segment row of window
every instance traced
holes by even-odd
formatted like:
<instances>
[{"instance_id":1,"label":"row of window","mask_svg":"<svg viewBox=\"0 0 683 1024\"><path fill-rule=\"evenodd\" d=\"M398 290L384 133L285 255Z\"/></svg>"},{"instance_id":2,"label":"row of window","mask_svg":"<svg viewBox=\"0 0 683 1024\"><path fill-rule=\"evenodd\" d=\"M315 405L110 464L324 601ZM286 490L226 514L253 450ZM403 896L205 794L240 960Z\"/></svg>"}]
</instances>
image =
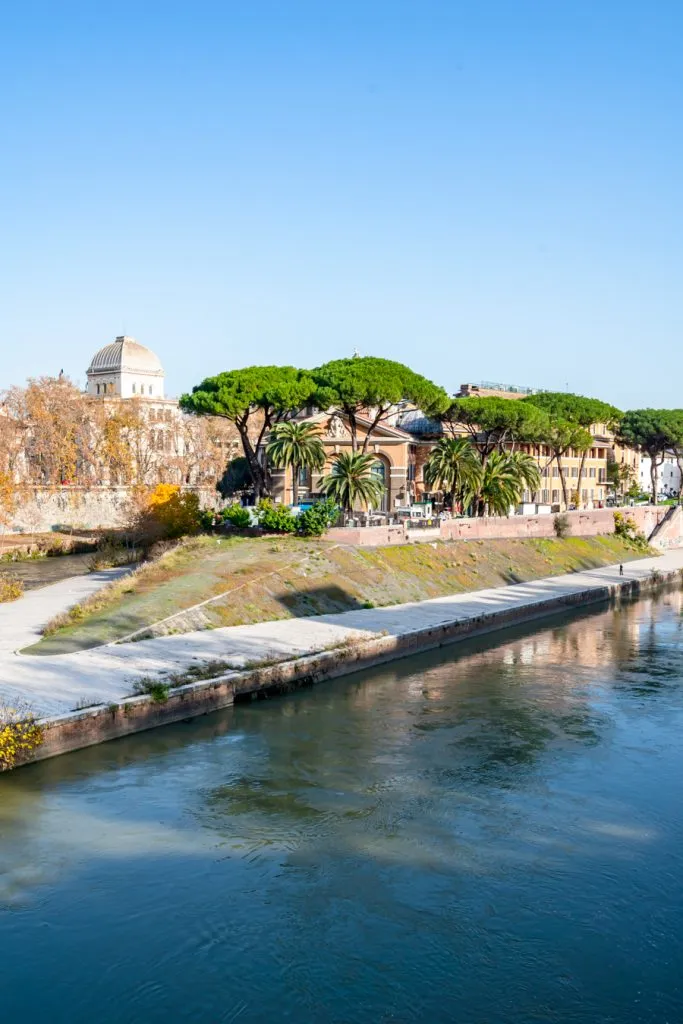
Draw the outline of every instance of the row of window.
<instances>
[{"instance_id":1,"label":"row of window","mask_svg":"<svg viewBox=\"0 0 683 1024\"><path fill-rule=\"evenodd\" d=\"M560 489L542 489L539 493L539 502L546 504L550 503L557 504L562 500L562 494ZM603 499L603 492L601 488L597 493L595 489L581 489L581 501L584 502ZM528 502L532 501L533 496L530 491L525 491L523 497L523 502Z\"/></svg>"},{"instance_id":2,"label":"row of window","mask_svg":"<svg viewBox=\"0 0 683 1024\"><path fill-rule=\"evenodd\" d=\"M584 467L581 473L581 478L596 478L601 482L607 482L606 470L602 468L596 470L596 467ZM578 478L579 472L578 467L572 467L567 469L565 475L574 478ZM542 475L545 479L551 475L551 468L547 466L542 469ZM559 468L556 466L552 466L552 478L559 478Z\"/></svg>"},{"instance_id":3,"label":"row of window","mask_svg":"<svg viewBox=\"0 0 683 1024\"><path fill-rule=\"evenodd\" d=\"M96 383L96 393L99 395L115 394L115 387L113 383ZM145 385L141 383L139 386L139 393L138 390L138 385L134 382L132 385L132 393L135 394L145 395L145 393L151 396L152 394L152 385L147 385L147 392L145 392Z\"/></svg>"},{"instance_id":4,"label":"row of window","mask_svg":"<svg viewBox=\"0 0 683 1024\"><path fill-rule=\"evenodd\" d=\"M521 444L518 449L536 457L550 457L554 454L547 445L539 445ZM607 449L600 447L587 450L586 457L592 459L602 459L607 458ZM571 448L565 453L564 458L582 458L584 453L580 452L576 452Z\"/></svg>"}]
</instances>

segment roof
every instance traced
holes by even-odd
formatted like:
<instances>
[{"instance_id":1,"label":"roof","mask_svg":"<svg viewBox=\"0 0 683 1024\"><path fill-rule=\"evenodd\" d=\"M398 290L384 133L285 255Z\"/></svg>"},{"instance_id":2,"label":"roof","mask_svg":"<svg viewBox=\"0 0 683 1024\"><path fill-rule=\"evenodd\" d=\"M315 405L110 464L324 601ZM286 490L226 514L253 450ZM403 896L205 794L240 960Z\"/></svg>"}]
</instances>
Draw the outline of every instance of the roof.
<instances>
[{"instance_id":1,"label":"roof","mask_svg":"<svg viewBox=\"0 0 683 1024\"><path fill-rule=\"evenodd\" d=\"M154 352L139 343L133 338L126 336L121 336L116 338L114 342L103 347L94 355L87 371L88 375L106 372L118 372L127 371L139 373L140 372L157 376L163 376L164 372L159 359Z\"/></svg>"},{"instance_id":2,"label":"roof","mask_svg":"<svg viewBox=\"0 0 683 1024\"><path fill-rule=\"evenodd\" d=\"M401 430L412 435L419 434L443 434L443 425L437 420L427 416L420 409L411 409L400 416L399 423Z\"/></svg>"}]
</instances>

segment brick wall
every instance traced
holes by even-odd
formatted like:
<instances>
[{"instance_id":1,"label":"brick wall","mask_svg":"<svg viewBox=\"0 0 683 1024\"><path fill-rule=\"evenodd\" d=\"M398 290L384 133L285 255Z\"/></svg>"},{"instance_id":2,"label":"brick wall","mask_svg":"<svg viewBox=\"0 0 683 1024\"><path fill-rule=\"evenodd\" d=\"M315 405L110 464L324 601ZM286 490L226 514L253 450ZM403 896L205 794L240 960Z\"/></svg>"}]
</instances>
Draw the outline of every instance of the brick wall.
<instances>
[{"instance_id":1,"label":"brick wall","mask_svg":"<svg viewBox=\"0 0 683 1024\"><path fill-rule=\"evenodd\" d=\"M408 529L404 526L332 529L326 537L337 542L362 546L382 546L412 542L429 542L437 539L452 540L546 538L555 536L554 515L537 515L533 516L493 517L448 520L442 523L439 530ZM606 508L587 511L566 512L570 525L570 536L591 536L614 533L614 509ZM668 512L668 506L641 506L622 510L635 520L638 529L649 537Z\"/></svg>"}]
</instances>

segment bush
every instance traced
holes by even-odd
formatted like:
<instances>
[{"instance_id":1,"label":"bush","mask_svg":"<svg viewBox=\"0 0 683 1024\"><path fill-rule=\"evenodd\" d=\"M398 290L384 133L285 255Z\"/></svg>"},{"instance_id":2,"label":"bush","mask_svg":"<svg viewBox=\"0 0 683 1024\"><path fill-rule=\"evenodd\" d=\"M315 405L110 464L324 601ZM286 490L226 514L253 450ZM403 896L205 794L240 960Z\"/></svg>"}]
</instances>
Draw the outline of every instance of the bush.
<instances>
[{"instance_id":1,"label":"bush","mask_svg":"<svg viewBox=\"0 0 683 1024\"><path fill-rule=\"evenodd\" d=\"M300 513L296 521L296 531L303 536L320 536L337 522L340 512L340 507L330 498L318 501L310 508Z\"/></svg>"},{"instance_id":2,"label":"bush","mask_svg":"<svg viewBox=\"0 0 683 1024\"><path fill-rule=\"evenodd\" d=\"M211 509L201 509L199 513L199 524L202 530L210 530L214 528L216 521L216 513Z\"/></svg>"},{"instance_id":3,"label":"bush","mask_svg":"<svg viewBox=\"0 0 683 1024\"><path fill-rule=\"evenodd\" d=\"M170 685L161 681L152 679L148 677L143 677L136 682L133 689L133 695L148 695L153 703L163 704L168 700L170 693Z\"/></svg>"},{"instance_id":4,"label":"bush","mask_svg":"<svg viewBox=\"0 0 683 1024\"><path fill-rule=\"evenodd\" d=\"M179 485L160 484L150 493L144 491L137 495L136 507L133 516L133 532L141 542L148 545L160 539L174 539L198 532L201 526L201 513L198 495L193 492L181 491Z\"/></svg>"},{"instance_id":5,"label":"bush","mask_svg":"<svg viewBox=\"0 0 683 1024\"><path fill-rule=\"evenodd\" d=\"M614 524L614 532L616 536L620 537L634 546L639 550L647 551L649 546L647 539L644 534L637 529L637 525L633 517L618 511L613 512Z\"/></svg>"},{"instance_id":6,"label":"bush","mask_svg":"<svg viewBox=\"0 0 683 1024\"><path fill-rule=\"evenodd\" d=\"M22 596L24 589L23 581L13 573L5 572L0 574L0 603L9 602L16 600Z\"/></svg>"},{"instance_id":7,"label":"bush","mask_svg":"<svg viewBox=\"0 0 683 1024\"><path fill-rule=\"evenodd\" d=\"M296 518L287 506L274 504L268 498L259 502L257 509L257 513L259 524L264 531L290 534L296 531Z\"/></svg>"},{"instance_id":8,"label":"bush","mask_svg":"<svg viewBox=\"0 0 683 1024\"><path fill-rule=\"evenodd\" d=\"M561 539L570 535L571 531L571 523L567 514L562 514L554 515L553 525L556 536Z\"/></svg>"},{"instance_id":9,"label":"bush","mask_svg":"<svg viewBox=\"0 0 683 1024\"><path fill-rule=\"evenodd\" d=\"M244 529L251 525L251 514L249 510L238 504L232 504L221 511L220 516L223 522L231 525L236 528Z\"/></svg>"},{"instance_id":10,"label":"bush","mask_svg":"<svg viewBox=\"0 0 683 1024\"><path fill-rule=\"evenodd\" d=\"M43 739L43 729L36 723L34 713L26 707L17 708L0 705L0 772L13 768L20 757L39 746Z\"/></svg>"}]
</instances>

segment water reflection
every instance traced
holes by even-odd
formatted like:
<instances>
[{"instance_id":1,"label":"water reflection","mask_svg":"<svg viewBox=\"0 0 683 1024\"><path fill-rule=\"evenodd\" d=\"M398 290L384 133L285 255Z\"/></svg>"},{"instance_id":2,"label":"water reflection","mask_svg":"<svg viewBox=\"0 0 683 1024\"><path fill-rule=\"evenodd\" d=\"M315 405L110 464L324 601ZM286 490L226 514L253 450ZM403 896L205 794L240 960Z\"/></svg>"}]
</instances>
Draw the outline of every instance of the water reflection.
<instances>
[{"instance_id":1,"label":"water reflection","mask_svg":"<svg viewBox=\"0 0 683 1024\"><path fill-rule=\"evenodd\" d=\"M683 709L680 593L657 600L448 648L290 697L247 706L47 762L0 779L0 905L0 952L19 993L29 970L41 969L45 991L34 996L35 1019L167 1022L205 1020L347 1022L485 1020L679 1020L682 894L674 881L683 869L683 827L678 810ZM22 1011L12 985L6 1012Z\"/></svg>"}]
</instances>

